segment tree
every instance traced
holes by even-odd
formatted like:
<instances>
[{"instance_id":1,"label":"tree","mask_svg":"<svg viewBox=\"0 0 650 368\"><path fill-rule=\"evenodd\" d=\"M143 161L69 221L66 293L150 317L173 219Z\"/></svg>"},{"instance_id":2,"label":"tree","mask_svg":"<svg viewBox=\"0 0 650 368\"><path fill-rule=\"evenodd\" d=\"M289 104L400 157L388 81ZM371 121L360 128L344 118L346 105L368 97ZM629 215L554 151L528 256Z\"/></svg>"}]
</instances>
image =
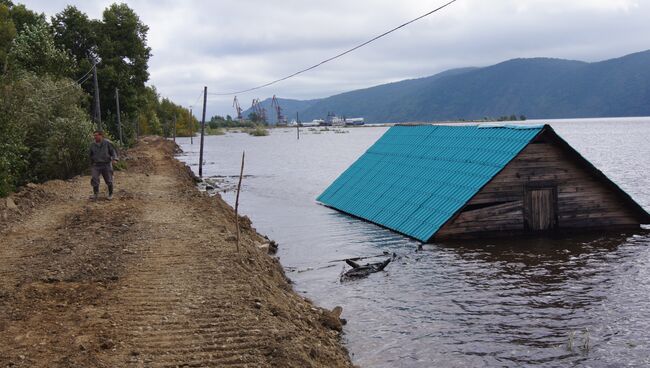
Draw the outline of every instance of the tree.
<instances>
[{"instance_id":1,"label":"tree","mask_svg":"<svg viewBox=\"0 0 650 368\"><path fill-rule=\"evenodd\" d=\"M255 112L250 112L248 116L248 120L249 120L255 123L259 122L261 119L259 115Z\"/></svg>"},{"instance_id":2,"label":"tree","mask_svg":"<svg viewBox=\"0 0 650 368\"><path fill-rule=\"evenodd\" d=\"M75 68L75 64L73 60L66 51L61 50L56 47L51 33L49 27L45 24L38 23L24 29L15 39L8 56L8 63L10 68L25 71L30 71L40 75L48 74L55 77L61 77L70 76Z\"/></svg>"},{"instance_id":3,"label":"tree","mask_svg":"<svg viewBox=\"0 0 650 368\"><path fill-rule=\"evenodd\" d=\"M77 62L95 57L97 52L97 45L94 25L86 14L80 11L75 7L69 5L62 11L51 18L51 26L53 30L55 43L61 48L69 50L71 54Z\"/></svg>"},{"instance_id":4,"label":"tree","mask_svg":"<svg viewBox=\"0 0 650 368\"><path fill-rule=\"evenodd\" d=\"M11 47L12 42L16 34L16 29L10 14L9 7L5 4L0 4L0 72L4 73L7 61L8 54Z\"/></svg>"},{"instance_id":5,"label":"tree","mask_svg":"<svg viewBox=\"0 0 650 368\"><path fill-rule=\"evenodd\" d=\"M23 32L26 28L38 25L47 25L46 16L42 13L39 14L28 9L23 4L19 4L8 7L10 8L11 15L18 34L19 33Z\"/></svg>"},{"instance_id":6,"label":"tree","mask_svg":"<svg viewBox=\"0 0 650 368\"><path fill-rule=\"evenodd\" d=\"M0 196L5 195L16 187L30 181L42 181L54 178L69 178L87 167L88 163L86 152L92 129L88 116L81 107L86 96L80 88L74 85L70 79L55 79L47 75L37 75L25 71L16 78L9 79L5 77L0 80ZM46 93L55 89L61 93Z\"/></svg>"},{"instance_id":7,"label":"tree","mask_svg":"<svg viewBox=\"0 0 650 368\"><path fill-rule=\"evenodd\" d=\"M113 4L104 10L97 38L97 52L100 62L98 69L102 112L102 116L106 117L110 111L114 111L114 89L118 88L120 93L121 110L126 118L135 117L142 106L138 104L138 95L145 93L145 82L149 79L148 66L148 61L151 55L151 49L147 45L147 38L148 26L142 23L136 13L125 4ZM109 128L114 133L118 133L115 124L109 124Z\"/></svg>"},{"instance_id":8,"label":"tree","mask_svg":"<svg viewBox=\"0 0 650 368\"><path fill-rule=\"evenodd\" d=\"M77 79L82 77L92 66L93 61L97 59L97 39L95 30L98 28L99 21L91 21L86 14L82 12L73 6L67 6L65 9L51 18L52 27L55 44L61 49L69 51L71 55L75 60L77 65L77 69L74 73ZM92 84L88 83L84 87L89 94L93 92L92 88Z\"/></svg>"}]
</instances>

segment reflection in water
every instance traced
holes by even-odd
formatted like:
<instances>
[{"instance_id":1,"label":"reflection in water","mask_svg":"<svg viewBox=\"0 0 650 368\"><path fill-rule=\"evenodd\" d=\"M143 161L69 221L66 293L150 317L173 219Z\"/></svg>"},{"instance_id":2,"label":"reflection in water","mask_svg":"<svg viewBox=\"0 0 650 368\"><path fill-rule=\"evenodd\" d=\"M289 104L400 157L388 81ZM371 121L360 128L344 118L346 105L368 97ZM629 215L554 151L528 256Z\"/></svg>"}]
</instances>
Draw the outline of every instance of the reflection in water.
<instances>
[{"instance_id":1,"label":"reflection in water","mask_svg":"<svg viewBox=\"0 0 650 368\"><path fill-rule=\"evenodd\" d=\"M297 142L293 131L274 131L270 137L257 138L235 133L206 139L206 174L227 176L238 174L241 150L246 150L247 172L253 176L245 180L239 209L253 219L256 228L279 242L281 261L298 290L325 307L343 306L348 323L345 329L345 339L355 363L365 367L384 367L583 366L650 366L650 274L650 235L644 232L602 235L573 235L567 238L518 238L427 244L418 249L419 243L379 227L347 216L315 203L314 198L384 132L385 128L350 129L350 134L304 134ZM646 208L650 207L650 147L643 142L650 133L650 125L640 120L630 119L618 121L551 123L557 131L618 183ZM340 284L337 279L345 266L329 261L352 256L379 254L384 250L399 255L384 271L360 280ZM186 154L180 158L194 164L198 145L181 142ZM232 203L232 194L225 193L223 198Z\"/></svg>"}]
</instances>

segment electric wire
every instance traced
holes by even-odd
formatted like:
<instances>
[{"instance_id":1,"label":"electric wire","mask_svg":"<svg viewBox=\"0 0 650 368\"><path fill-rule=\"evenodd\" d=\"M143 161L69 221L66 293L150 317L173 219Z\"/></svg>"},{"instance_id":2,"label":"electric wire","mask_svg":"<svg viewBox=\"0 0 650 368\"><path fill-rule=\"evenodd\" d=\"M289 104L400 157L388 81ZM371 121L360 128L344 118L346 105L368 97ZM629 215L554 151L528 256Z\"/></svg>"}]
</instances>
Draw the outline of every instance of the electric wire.
<instances>
[{"instance_id":1,"label":"electric wire","mask_svg":"<svg viewBox=\"0 0 650 368\"><path fill-rule=\"evenodd\" d=\"M65 85L46 90L39 90L40 93L49 94L59 91L65 90L72 87L76 86L81 85L92 77L91 73L97 65L93 65L90 70L89 70L80 78L77 81L71 82ZM54 95L47 99L53 99L59 97L58 95Z\"/></svg>"},{"instance_id":2,"label":"electric wire","mask_svg":"<svg viewBox=\"0 0 650 368\"><path fill-rule=\"evenodd\" d=\"M194 104L190 105L190 107L197 106L197 103L201 100L199 99L203 96L204 90L205 89L201 89L201 91L199 95L195 101ZM209 93L208 94L209 96Z\"/></svg>"},{"instance_id":3,"label":"electric wire","mask_svg":"<svg viewBox=\"0 0 650 368\"><path fill-rule=\"evenodd\" d=\"M264 88L285 80L289 79L314 69L324 64L339 58L371 43L410 24L439 11L457 1L458 0L451 0L443 5L389 30L362 43L338 54L322 61L309 67L305 68L286 76L261 85L254 87L242 90L231 92L207 93L208 95L217 96L226 96L244 93Z\"/></svg>"},{"instance_id":4,"label":"electric wire","mask_svg":"<svg viewBox=\"0 0 650 368\"><path fill-rule=\"evenodd\" d=\"M66 95L62 93L51 94L52 90L48 92L49 96L42 97L43 101L49 101L57 99L62 97ZM60 87L59 90L68 89L75 86L79 86L84 83L92 77L93 76L88 76L82 81L78 84L71 84L67 86L63 87Z\"/></svg>"}]
</instances>

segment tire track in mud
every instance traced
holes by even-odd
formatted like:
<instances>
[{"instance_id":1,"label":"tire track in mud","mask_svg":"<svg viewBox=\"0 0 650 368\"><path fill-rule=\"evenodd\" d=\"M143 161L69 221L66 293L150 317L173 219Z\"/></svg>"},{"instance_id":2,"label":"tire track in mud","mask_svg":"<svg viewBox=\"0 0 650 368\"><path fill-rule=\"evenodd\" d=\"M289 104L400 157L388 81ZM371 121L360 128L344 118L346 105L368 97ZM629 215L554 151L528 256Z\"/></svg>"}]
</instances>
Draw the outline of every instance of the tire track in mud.
<instances>
[{"instance_id":1,"label":"tire track in mud","mask_svg":"<svg viewBox=\"0 0 650 368\"><path fill-rule=\"evenodd\" d=\"M44 204L20 223L9 224L0 243L0 366L33 367L352 367L347 352L340 344L338 318L333 325L330 313L316 307L293 292L277 261L258 248L266 240L254 230L247 218L242 218L242 253L235 252L234 211L219 198L210 198L197 192L184 167L173 159L173 144L157 138L145 138L130 155L128 172L116 174L116 201L86 202L87 177L59 185L56 199Z\"/></svg>"}]
</instances>

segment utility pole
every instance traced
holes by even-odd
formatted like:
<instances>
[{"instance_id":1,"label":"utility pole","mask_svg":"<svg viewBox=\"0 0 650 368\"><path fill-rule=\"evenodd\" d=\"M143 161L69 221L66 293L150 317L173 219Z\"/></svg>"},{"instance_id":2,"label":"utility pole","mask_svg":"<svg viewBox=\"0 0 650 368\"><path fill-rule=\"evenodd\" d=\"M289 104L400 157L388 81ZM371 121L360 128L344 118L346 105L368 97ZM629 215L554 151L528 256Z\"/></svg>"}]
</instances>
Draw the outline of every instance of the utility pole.
<instances>
[{"instance_id":1,"label":"utility pole","mask_svg":"<svg viewBox=\"0 0 650 368\"><path fill-rule=\"evenodd\" d=\"M202 178L203 153L204 143L205 118L206 113L207 93L207 86L204 87L203 98L203 106L201 126L200 150L199 161L199 177Z\"/></svg>"},{"instance_id":2,"label":"utility pole","mask_svg":"<svg viewBox=\"0 0 650 368\"><path fill-rule=\"evenodd\" d=\"M297 134L297 138L299 141L300 137L300 131L299 126L300 128L299 114L300 113L296 112L296 120Z\"/></svg>"},{"instance_id":3,"label":"utility pole","mask_svg":"<svg viewBox=\"0 0 650 368\"><path fill-rule=\"evenodd\" d=\"M194 136L193 127L193 122L192 107L190 107L189 114L189 119L190 137L191 143L193 146L193 134Z\"/></svg>"},{"instance_id":4,"label":"utility pole","mask_svg":"<svg viewBox=\"0 0 650 368\"><path fill-rule=\"evenodd\" d=\"M173 117L173 125L174 123L173 130L173 142L176 143L176 136L177 118L175 114Z\"/></svg>"},{"instance_id":5,"label":"utility pole","mask_svg":"<svg viewBox=\"0 0 650 368\"><path fill-rule=\"evenodd\" d=\"M140 139L140 114L138 114L135 119L135 139L136 141Z\"/></svg>"},{"instance_id":6,"label":"utility pole","mask_svg":"<svg viewBox=\"0 0 650 368\"><path fill-rule=\"evenodd\" d=\"M121 122L120 112L119 95L119 91L117 87L115 89L115 94L117 113L117 119L119 136L119 140L122 145L123 143L122 129Z\"/></svg>"},{"instance_id":7,"label":"utility pole","mask_svg":"<svg viewBox=\"0 0 650 368\"><path fill-rule=\"evenodd\" d=\"M102 130L102 128L100 102L99 88L97 74L97 62L95 62L93 69L94 88L95 110L95 122L98 130Z\"/></svg>"}]
</instances>

